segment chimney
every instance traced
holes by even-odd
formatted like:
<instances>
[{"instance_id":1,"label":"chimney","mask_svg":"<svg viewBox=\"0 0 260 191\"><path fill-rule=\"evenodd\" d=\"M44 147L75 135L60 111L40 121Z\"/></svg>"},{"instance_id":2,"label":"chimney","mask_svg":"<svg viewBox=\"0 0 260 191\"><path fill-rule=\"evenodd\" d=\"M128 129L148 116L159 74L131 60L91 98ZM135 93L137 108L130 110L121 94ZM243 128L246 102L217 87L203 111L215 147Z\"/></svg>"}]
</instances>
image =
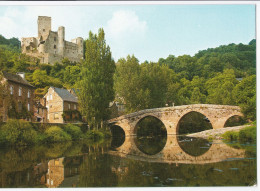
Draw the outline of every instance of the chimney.
<instances>
[{"instance_id":1,"label":"chimney","mask_svg":"<svg viewBox=\"0 0 260 191\"><path fill-rule=\"evenodd\" d=\"M18 75L24 79L25 79L25 73L23 72L17 72L19 73L15 73Z\"/></svg>"}]
</instances>

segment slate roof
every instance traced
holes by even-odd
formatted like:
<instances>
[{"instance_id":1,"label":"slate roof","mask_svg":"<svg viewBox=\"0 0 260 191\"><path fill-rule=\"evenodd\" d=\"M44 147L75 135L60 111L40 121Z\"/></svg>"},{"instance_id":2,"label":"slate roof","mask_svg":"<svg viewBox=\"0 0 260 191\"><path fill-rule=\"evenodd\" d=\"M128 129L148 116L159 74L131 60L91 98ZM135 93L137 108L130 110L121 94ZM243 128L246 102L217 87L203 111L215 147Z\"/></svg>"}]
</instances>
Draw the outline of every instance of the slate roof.
<instances>
[{"instance_id":1,"label":"slate roof","mask_svg":"<svg viewBox=\"0 0 260 191\"><path fill-rule=\"evenodd\" d=\"M54 87L52 87L57 94L65 101L76 102L77 104L78 100L78 99L66 89Z\"/></svg>"},{"instance_id":2,"label":"slate roof","mask_svg":"<svg viewBox=\"0 0 260 191\"><path fill-rule=\"evenodd\" d=\"M10 81L21 84L32 87L35 87L31 85L27 80L22 78L21 76L14 74L9 73L5 71L1 72L3 73L3 77L7 79L9 81Z\"/></svg>"}]
</instances>

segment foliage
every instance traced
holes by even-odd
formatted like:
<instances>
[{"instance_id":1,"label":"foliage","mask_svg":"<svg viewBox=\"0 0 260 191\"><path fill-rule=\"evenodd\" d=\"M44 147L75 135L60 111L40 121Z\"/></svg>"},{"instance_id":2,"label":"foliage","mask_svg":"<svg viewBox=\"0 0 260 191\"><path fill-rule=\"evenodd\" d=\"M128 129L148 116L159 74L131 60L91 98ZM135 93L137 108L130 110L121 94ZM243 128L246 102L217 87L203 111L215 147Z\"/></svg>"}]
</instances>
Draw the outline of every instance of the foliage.
<instances>
[{"instance_id":1,"label":"foliage","mask_svg":"<svg viewBox=\"0 0 260 191\"><path fill-rule=\"evenodd\" d=\"M244 112L245 117L251 119L252 121L256 119L256 75L253 75L245 78L238 84L236 86L233 90L234 97L236 98L235 100L236 104L238 104L242 109L243 114Z\"/></svg>"},{"instance_id":2,"label":"foliage","mask_svg":"<svg viewBox=\"0 0 260 191\"><path fill-rule=\"evenodd\" d=\"M99 140L104 138L105 136L101 131L95 130L89 130L91 131L87 131L87 133L85 135L87 139L91 139L95 141Z\"/></svg>"},{"instance_id":3,"label":"foliage","mask_svg":"<svg viewBox=\"0 0 260 191\"><path fill-rule=\"evenodd\" d=\"M70 135L71 135L72 140L78 140L83 137L83 134L80 128L80 127L77 126L72 124L66 124L63 129L64 129L64 131L68 133Z\"/></svg>"},{"instance_id":4,"label":"foliage","mask_svg":"<svg viewBox=\"0 0 260 191\"><path fill-rule=\"evenodd\" d=\"M238 140L239 134L239 132L232 131L229 131L225 132L223 135L222 133L222 138L223 138L228 141L234 141Z\"/></svg>"},{"instance_id":5,"label":"foliage","mask_svg":"<svg viewBox=\"0 0 260 191\"><path fill-rule=\"evenodd\" d=\"M239 132L239 140L242 142L252 142L256 143L256 126L250 126L248 127L247 127L243 129Z\"/></svg>"},{"instance_id":6,"label":"foliage","mask_svg":"<svg viewBox=\"0 0 260 191\"><path fill-rule=\"evenodd\" d=\"M20 120L8 120L6 124L1 128L2 139L4 139L5 140L7 144L15 145L16 144L20 145L29 144L35 144L36 142L37 132L33 129L32 125L28 122Z\"/></svg>"},{"instance_id":7,"label":"foliage","mask_svg":"<svg viewBox=\"0 0 260 191\"><path fill-rule=\"evenodd\" d=\"M230 131L225 132L222 136L225 140L230 141L238 141L243 143L250 142L256 143L256 127L255 125L251 125L253 126L246 127L242 129L238 132Z\"/></svg>"},{"instance_id":8,"label":"foliage","mask_svg":"<svg viewBox=\"0 0 260 191\"><path fill-rule=\"evenodd\" d=\"M63 119L67 122L78 121L82 121L82 117L79 111L77 110L66 110L68 111L64 111L62 115Z\"/></svg>"},{"instance_id":9,"label":"foliage","mask_svg":"<svg viewBox=\"0 0 260 191\"><path fill-rule=\"evenodd\" d=\"M238 82L235 77L234 71L232 69L228 69L221 73L220 73L213 78L209 80L206 82L206 86L208 93L207 101L208 103L226 105L233 105L235 101L234 102L234 97L232 91L234 90L233 89Z\"/></svg>"},{"instance_id":10,"label":"foliage","mask_svg":"<svg viewBox=\"0 0 260 191\"><path fill-rule=\"evenodd\" d=\"M165 106L168 97L167 91L169 84L171 84L176 77L176 74L166 66L161 66L156 63L144 63L140 65L137 59L133 56L127 56L127 58L118 60L115 76L114 75L115 83L115 90L118 97L122 97L126 104L126 108L128 112L132 112L148 108L152 108L161 107Z\"/></svg>"},{"instance_id":11,"label":"foliage","mask_svg":"<svg viewBox=\"0 0 260 191\"><path fill-rule=\"evenodd\" d=\"M43 133L46 135L46 139L45 141L49 143L54 142L58 142L71 141L71 136L60 128L61 127L55 126L53 126L49 128Z\"/></svg>"},{"instance_id":12,"label":"foliage","mask_svg":"<svg viewBox=\"0 0 260 191\"><path fill-rule=\"evenodd\" d=\"M113 84L113 77L115 69L115 65L114 61L111 56L110 47L106 45L104 29L100 29L97 35L90 32L89 37L86 41L85 61L82 68L82 79L80 82L78 87L80 91L79 98L81 109L82 116L86 117L89 124L96 127L100 125L102 121L108 118L108 112L109 102L113 101L114 97Z\"/></svg>"}]
</instances>

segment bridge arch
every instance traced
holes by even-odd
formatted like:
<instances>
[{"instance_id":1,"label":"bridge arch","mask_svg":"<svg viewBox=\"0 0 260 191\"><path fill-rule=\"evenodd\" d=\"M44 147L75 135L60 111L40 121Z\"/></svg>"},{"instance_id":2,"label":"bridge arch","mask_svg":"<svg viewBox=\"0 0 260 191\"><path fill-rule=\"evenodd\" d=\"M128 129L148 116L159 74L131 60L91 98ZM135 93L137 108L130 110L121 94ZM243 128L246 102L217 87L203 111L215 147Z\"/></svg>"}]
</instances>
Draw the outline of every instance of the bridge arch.
<instances>
[{"instance_id":1,"label":"bridge arch","mask_svg":"<svg viewBox=\"0 0 260 191\"><path fill-rule=\"evenodd\" d=\"M176 134L179 134L180 127L180 123L183 118L192 113L196 113L200 114L206 118L204 119L208 119L208 120L211 125L212 130L213 129L212 122L211 124L211 119L205 114L205 112L198 111L192 110L193 111L188 111L184 113L181 115L180 116L177 122L176 129Z\"/></svg>"},{"instance_id":2,"label":"bridge arch","mask_svg":"<svg viewBox=\"0 0 260 191\"><path fill-rule=\"evenodd\" d=\"M137 120L136 121L134 125L134 127L133 131L136 136L137 134L137 127L138 123L142 121L143 120L148 117L152 117L160 121L164 126L166 130L167 133L167 128L163 120L158 116L154 114L149 113L144 115L143 115Z\"/></svg>"},{"instance_id":3,"label":"bridge arch","mask_svg":"<svg viewBox=\"0 0 260 191\"><path fill-rule=\"evenodd\" d=\"M231 114L227 116L224 122L224 126L222 127L225 127L225 125L229 119L235 116L243 117L243 114L241 113L233 113L235 114Z\"/></svg>"}]
</instances>

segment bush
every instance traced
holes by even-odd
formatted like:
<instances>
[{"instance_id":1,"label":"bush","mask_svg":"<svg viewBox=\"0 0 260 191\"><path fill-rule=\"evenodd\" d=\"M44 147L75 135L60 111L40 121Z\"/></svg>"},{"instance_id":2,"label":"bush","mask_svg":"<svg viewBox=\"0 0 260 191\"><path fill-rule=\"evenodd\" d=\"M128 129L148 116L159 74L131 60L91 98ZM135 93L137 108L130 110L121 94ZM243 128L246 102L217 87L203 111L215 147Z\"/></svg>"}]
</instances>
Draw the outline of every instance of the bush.
<instances>
[{"instance_id":1,"label":"bush","mask_svg":"<svg viewBox=\"0 0 260 191\"><path fill-rule=\"evenodd\" d=\"M72 124L67 124L66 126L65 124L64 131L71 135L72 140L77 140L83 137L83 134L80 128L80 127L77 126Z\"/></svg>"},{"instance_id":2,"label":"bush","mask_svg":"<svg viewBox=\"0 0 260 191\"><path fill-rule=\"evenodd\" d=\"M256 142L256 126L251 126L247 127L243 129L239 132L239 141L244 142Z\"/></svg>"},{"instance_id":3,"label":"bush","mask_svg":"<svg viewBox=\"0 0 260 191\"><path fill-rule=\"evenodd\" d=\"M102 139L105 137L103 133L99 131L95 130L91 130L86 133L86 138L89 139L97 140Z\"/></svg>"},{"instance_id":4,"label":"bush","mask_svg":"<svg viewBox=\"0 0 260 191\"><path fill-rule=\"evenodd\" d=\"M226 140L229 141L235 141L239 138L238 137L239 132L230 131L228 131L226 132L221 136Z\"/></svg>"},{"instance_id":5,"label":"bush","mask_svg":"<svg viewBox=\"0 0 260 191\"><path fill-rule=\"evenodd\" d=\"M58 142L67 141L71 141L71 136L61 129L61 128L57 126L53 126L49 128L44 132L44 133L46 137L45 140L47 142Z\"/></svg>"},{"instance_id":6,"label":"bush","mask_svg":"<svg viewBox=\"0 0 260 191\"><path fill-rule=\"evenodd\" d=\"M230 141L235 141L237 140L243 143L248 142L256 142L256 126L254 125L252 126L250 126L243 129L238 132L229 131L225 132L222 136L225 140Z\"/></svg>"},{"instance_id":7,"label":"bush","mask_svg":"<svg viewBox=\"0 0 260 191\"><path fill-rule=\"evenodd\" d=\"M1 141L5 140L7 144L12 144L12 145L16 144L20 144L24 145L28 144L32 144L36 143L37 133L33 128L31 124L28 122L20 120L10 119L12 120L8 120L6 124L1 128Z\"/></svg>"}]
</instances>

